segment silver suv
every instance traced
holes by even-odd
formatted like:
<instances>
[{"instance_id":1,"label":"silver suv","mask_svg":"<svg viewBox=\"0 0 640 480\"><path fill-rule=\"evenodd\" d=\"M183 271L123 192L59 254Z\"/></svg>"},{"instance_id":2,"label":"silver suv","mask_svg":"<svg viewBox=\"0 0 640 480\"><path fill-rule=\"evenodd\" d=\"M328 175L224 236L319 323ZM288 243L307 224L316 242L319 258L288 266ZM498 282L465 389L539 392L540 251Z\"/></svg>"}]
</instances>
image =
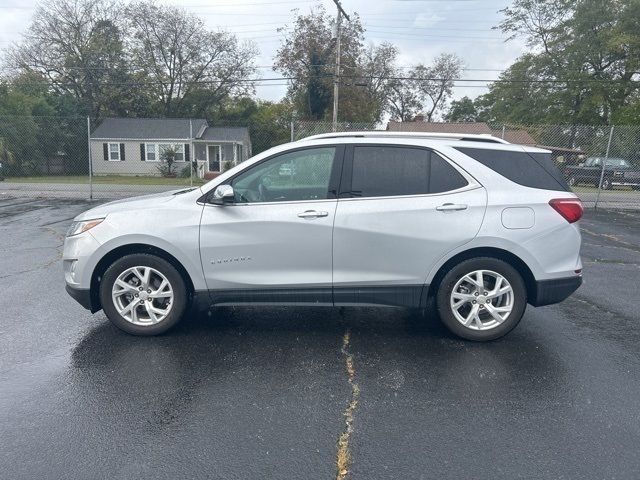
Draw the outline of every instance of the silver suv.
<instances>
[{"instance_id":1,"label":"silver suv","mask_svg":"<svg viewBox=\"0 0 640 480\"><path fill-rule=\"evenodd\" d=\"M437 135L382 132L357 132L319 135L271 149L222 174L202 187L112 202L78 215L65 238L63 261L68 293L93 313L101 309L116 326L132 334L158 335L176 324L190 307L221 305L295 305L412 307L436 311L445 325L460 338L482 341L498 338L517 326L528 303L536 307L562 301L581 285L580 234L576 223L584 213L580 200L571 192L546 150L510 144L487 135Z\"/></svg>"}]
</instances>

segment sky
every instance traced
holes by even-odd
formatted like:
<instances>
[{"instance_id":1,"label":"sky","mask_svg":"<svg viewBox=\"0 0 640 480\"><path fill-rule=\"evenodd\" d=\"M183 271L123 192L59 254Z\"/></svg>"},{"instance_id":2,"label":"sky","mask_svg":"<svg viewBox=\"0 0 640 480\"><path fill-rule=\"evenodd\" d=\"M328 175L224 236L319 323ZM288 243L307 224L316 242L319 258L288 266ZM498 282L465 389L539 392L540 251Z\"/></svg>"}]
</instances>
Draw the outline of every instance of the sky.
<instances>
[{"instance_id":1,"label":"sky","mask_svg":"<svg viewBox=\"0 0 640 480\"><path fill-rule=\"evenodd\" d=\"M439 53L452 52L460 56L466 65L461 78L487 80L494 79L519 56L525 52L525 42L519 39L505 42L503 33L491 29L503 19L499 10L510 4L511 0L340 0L347 14L358 13L366 30L365 37L367 42L377 44L388 41L396 45L400 51L399 65L407 69L418 63L429 64ZM322 5L332 14L337 10L332 0L159 0L158 3L180 6L200 16L212 30L220 29L235 33L242 39L254 40L260 51L257 61L259 77L266 78L280 75L271 69L276 51L284 34L277 29L292 26L296 10L305 14L315 6ZM4 49L21 38L29 23L38 1L34 0L0 0L0 48ZM263 82L256 87L257 98L277 101L285 95L287 87L281 82ZM454 98L465 96L474 97L487 91L485 82L457 82L454 92Z\"/></svg>"}]
</instances>

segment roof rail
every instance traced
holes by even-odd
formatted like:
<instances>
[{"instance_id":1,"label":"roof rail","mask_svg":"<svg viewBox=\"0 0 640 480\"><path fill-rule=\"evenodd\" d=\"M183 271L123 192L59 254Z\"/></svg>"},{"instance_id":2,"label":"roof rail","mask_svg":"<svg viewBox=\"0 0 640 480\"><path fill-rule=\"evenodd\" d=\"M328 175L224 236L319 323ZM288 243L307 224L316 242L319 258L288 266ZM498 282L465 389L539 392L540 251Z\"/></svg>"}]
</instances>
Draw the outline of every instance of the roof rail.
<instances>
[{"instance_id":1,"label":"roof rail","mask_svg":"<svg viewBox=\"0 0 640 480\"><path fill-rule=\"evenodd\" d=\"M471 134L449 133L421 132L401 132L377 131L372 131L337 132L314 135L297 140L302 141L321 139L342 138L412 138L441 139L495 143L507 144L511 143L489 134Z\"/></svg>"}]
</instances>

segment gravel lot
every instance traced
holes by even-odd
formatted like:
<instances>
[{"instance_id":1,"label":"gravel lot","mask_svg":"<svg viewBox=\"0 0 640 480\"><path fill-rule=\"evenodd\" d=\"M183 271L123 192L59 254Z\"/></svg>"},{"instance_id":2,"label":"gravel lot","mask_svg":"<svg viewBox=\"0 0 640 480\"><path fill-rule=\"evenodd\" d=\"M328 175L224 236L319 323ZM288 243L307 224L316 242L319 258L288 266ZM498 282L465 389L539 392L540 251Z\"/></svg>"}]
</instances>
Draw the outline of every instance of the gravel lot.
<instances>
[{"instance_id":1,"label":"gravel lot","mask_svg":"<svg viewBox=\"0 0 640 480\"><path fill-rule=\"evenodd\" d=\"M194 316L166 336L140 339L116 331L101 313L90 315L65 294L60 262L63 234L71 218L90 206L85 201L0 199L0 462L3 479L50 478L212 478L227 479L280 478L335 479L338 440L345 429L345 411L354 416L346 450L353 462L346 477L355 479L464 478L640 478L640 316L638 309L640 277L640 212L588 211L582 223L585 285L564 304L536 309L529 307L519 327L503 339L487 344L473 344L453 338L435 321L401 309L246 308L213 310L211 315Z\"/></svg>"}]
</instances>

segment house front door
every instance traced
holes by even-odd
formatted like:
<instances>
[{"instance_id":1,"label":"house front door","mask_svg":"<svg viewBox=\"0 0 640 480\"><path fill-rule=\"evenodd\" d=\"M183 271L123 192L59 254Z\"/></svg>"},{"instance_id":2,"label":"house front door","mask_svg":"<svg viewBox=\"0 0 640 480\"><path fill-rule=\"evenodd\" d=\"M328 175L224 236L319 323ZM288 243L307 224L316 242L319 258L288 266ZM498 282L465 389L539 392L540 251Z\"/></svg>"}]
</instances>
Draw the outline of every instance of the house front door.
<instances>
[{"instance_id":1,"label":"house front door","mask_svg":"<svg viewBox=\"0 0 640 480\"><path fill-rule=\"evenodd\" d=\"M208 145L208 170L211 171L221 172L221 160L222 162L221 153L221 145Z\"/></svg>"}]
</instances>

